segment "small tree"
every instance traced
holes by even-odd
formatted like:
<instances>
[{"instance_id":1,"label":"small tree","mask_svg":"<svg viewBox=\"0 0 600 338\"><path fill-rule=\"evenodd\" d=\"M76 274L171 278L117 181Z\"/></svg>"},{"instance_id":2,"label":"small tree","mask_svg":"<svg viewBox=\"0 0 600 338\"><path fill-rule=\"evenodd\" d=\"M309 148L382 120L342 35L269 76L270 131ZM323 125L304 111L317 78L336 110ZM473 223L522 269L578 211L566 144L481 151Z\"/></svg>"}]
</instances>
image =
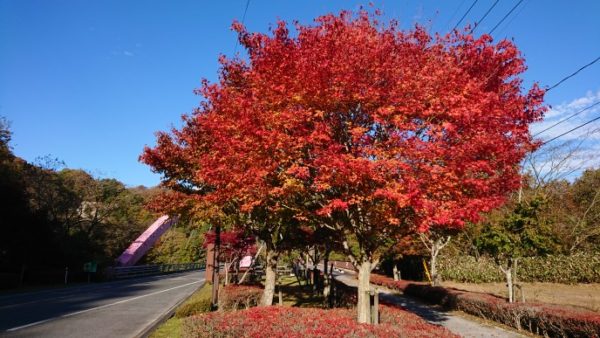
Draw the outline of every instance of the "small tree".
<instances>
[{"instance_id":1,"label":"small tree","mask_svg":"<svg viewBox=\"0 0 600 338\"><path fill-rule=\"evenodd\" d=\"M555 250L555 241L550 233L550 228L539 220L538 216L544 205L544 200L538 196L528 201L517 202L512 210L497 221L493 221L483 228L483 233L475 240L479 250L492 256L505 276L507 284L509 302L513 302L515 298L514 284L517 279L517 266L519 258L547 254Z\"/></svg>"},{"instance_id":2,"label":"small tree","mask_svg":"<svg viewBox=\"0 0 600 338\"><path fill-rule=\"evenodd\" d=\"M232 266L236 266L236 271L238 271L239 262L245 255L252 255L256 252L255 239L253 236L248 236L241 230L237 230L224 231L220 232L219 255L218 260L220 263L223 259L225 263L225 285L229 284L229 278L228 273ZM213 230L205 234L204 248L211 244L216 244L216 234Z\"/></svg>"},{"instance_id":3,"label":"small tree","mask_svg":"<svg viewBox=\"0 0 600 338\"><path fill-rule=\"evenodd\" d=\"M430 257L430 266L431 284L434 286L439 286L441 281L440 277L437 270L437 258L441 250L450 243L452 236L456 234L456 230L436 226L431 228L425 233L420 233L418 236L422 243L426 248Z\"/></svg>"}]
</instances>

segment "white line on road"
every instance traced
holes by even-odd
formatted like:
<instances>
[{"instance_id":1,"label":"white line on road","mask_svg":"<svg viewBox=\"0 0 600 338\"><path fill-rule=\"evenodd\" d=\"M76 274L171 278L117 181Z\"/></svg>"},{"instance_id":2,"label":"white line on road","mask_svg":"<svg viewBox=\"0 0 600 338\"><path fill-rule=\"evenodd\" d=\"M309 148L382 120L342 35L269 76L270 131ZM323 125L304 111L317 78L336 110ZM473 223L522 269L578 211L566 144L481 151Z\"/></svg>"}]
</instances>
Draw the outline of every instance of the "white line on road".
<instances>
[{"instance_id":1,"label":"white line on road","mask_svg":"<svg viewBox=\"0 0 600 338\"><path fill-rule=\"evenodd\" d=\"M41 324L52 321L57 319L70 317L92 311L128 302L142 298L166 292L176 289L184 287L202 282L202 280L185 284L167 289L143 295L134 297L109 304L103 305L88 309L70 313L55 317L43 320L20 326L8 329L6 332L12 332L33 326Z\"/></svg>"}]
</instances>

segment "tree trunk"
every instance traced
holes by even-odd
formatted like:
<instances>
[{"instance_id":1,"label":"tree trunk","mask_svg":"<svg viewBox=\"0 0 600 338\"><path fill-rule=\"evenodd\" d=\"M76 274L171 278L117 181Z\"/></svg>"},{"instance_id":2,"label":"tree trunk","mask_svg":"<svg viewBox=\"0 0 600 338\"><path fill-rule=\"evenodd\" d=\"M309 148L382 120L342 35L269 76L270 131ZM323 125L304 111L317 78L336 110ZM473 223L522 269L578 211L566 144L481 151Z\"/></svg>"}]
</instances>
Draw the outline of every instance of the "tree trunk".
<instances>
[{"instance_id":1,"label":"tree trunk","mask_svg":"<svg viewBox=\"0 0 600 338\"><path fill-rule=\"evenodd\" d=\"M437 252L436 250L435 255L433 251L432 253L430 263L430 272L433 286L439 286L440 284L439 275L438 277L436 260L437 258Z\"/></svg>"},{"instance_id":2,"label":"tree trunk","mask_svg":"<svg viewBox=\"0 0 600 338\"><path fill-rule=\"evenodd\" d=\"M277 278L276 273L278 258L279 253L273 250L268 249L267 254L265 270L265 284L263 294L261 301L261 306L272 306L273 300Z\"/></svg>"},{"instance_id":3,"label":"tree trunk","mask_svg":"<svg viewBox=\"0 0 600 338\"><path fill-rule=\"evenodd\" d=\"M358 268L358 302L357 306L358 316L358 323L370 323L371 316L370 301L369 290L370 292L370 285L371 261L363 261Z\"/></svg>"},{"instance_id":4,"label":"tree trunk","mask_svg":"<svg viewBox=\"0 0 600 338\"><path fill-rule=\"evenodd\" d=\"M328 265L329 263L329 258L330 252L326 245L326 248L324 256L324 269L323 267L324 275L323 273L324 277L323 283L324 281L323 288L323 293L324 297L328 297L330 293L330 273Z\"/></svg>"},{"instance_id":5,"label":"tree trunk","mask_svg":"<svg viewBox=\"0 0 600 338\"><path fill-rule=\"evenodd\" d=\"M238 260L234 266L235 272L234 283L238 283L239 279L240 260Z\"/></svg>"},{"instance_id":6,"label":"tree trunk","mask_svg":"<svg viewBox=\"0 0 600 338\"><path fill-rule=\"evenodd\" d=\"M399 271L396 263L394 261L393 268L393 273L394 281L396 281L400 280L399 273Z\"/></svg>"},{"instance_id":7,"label":"tree trunk","mask_svg":"<svg viewBox=\"0 0 600 338\"><path fill-rule=\"evenodd\" d=\"M502 270L505 274L508 290L509 303L513 303L514 299L513 297L514 295L513 285L512 270L511 262L509 261L506 269L501 268Z\"/></svg>"},{"instance_id":8,"label":"tree trunk","mask_svg":"<svg viewBox=\"0 0 600 338\"><path fill-rule=\"evenodd\" d=\"M320 270L318 269L316 263L313 267L312 272L312 288L315 293L320 291L321 284L320 281Z\"/></svg>"},{"instance_id":9,"label":"tree trunk","mask_svg":"<svg viewBox=\"0 0 600 338\"><path fill-rule=\"evenodd\" d=\"M309 263L309 255L307 252L305 255L305 261L304 265L305 269L304 270L304 274L308 285L310 282L310 278L308 265Z\"/></svg>"},{"instance_id":10,"label":"tree trunk","mask_svg":"<svg viewBox=\"0 0 600 338\"><path fill-rule=\"evenodd\" d=\"M213 261L212 292L212 297L211 301L213 309L216 309L218 306L218 301L219 279L219 268L220 264L219 260L220 248L220 227L221 226L217 225L215 231L216 236L215 241Z\"/></svg>"},{"instance_id":11,"label":"tree trunk","mask_svg":"<svg viewBox=\"0 0 600 338\"><path fill-rule=\"evenodd\" d=\"M522 287L518 282L518 275L517 271L518 263L518 258L514 258L512 262L512 266L513 292L513 299L516 303L517 300L516 295L516 288L518 287L521 294L522 301L524 302L524 299Z\"/></svg>"}]
</instances>

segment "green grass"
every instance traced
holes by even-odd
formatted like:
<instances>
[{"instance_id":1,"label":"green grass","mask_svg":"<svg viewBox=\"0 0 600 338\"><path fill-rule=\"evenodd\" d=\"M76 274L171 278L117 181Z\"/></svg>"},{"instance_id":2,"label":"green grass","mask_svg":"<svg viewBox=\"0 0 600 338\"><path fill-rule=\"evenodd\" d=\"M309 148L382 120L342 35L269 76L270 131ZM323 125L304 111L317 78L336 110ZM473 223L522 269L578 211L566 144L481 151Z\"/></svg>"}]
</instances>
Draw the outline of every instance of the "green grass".
<instances>
[{"instance_id":1,"label":"green grass","mask_svg":"<svg viewBox=\"0 0 600 338\"><path fill-rule=\"evenodd\" d=\"M280 278L280 284L276 290L276 291L280 288L282 292L283 303L285 306L304 307L315 307L320 308L324 307L325 301L324 297L319 292L313 293L311 285L300 285L294 276L285 276ZM278 304L278 292L276 292L273 304Z\"/></svg>"},{"instance_id":2,"label":"green grass","mask_svg":"<svg viewBox=\"0 0 600 338\"><path fill-rule=\"evenodd\" d=\"M175 316L169 319L150 334L150 338L173 338L182 336L181 331L184 318L199 313L210 311L212 286L206 283L202 287L192 294L188 300L187 300L176 309Z\"/></svg>"},{"instance_id":3,"label":"green grass","mask_svg":"<svg viewBox=\"0 0 600 338\"><path fill-rule=\"evenodd\" d=\"M181 337L181 328L183 319L181 318L172 317L160 326L155 331L150 334L149 338L174 338Z\"/></svg>"},{"instance_id":4,"label":"green grass","mask_svg":"<svg viewBox=\"0 0 600 338\"><path fill-rule=\"evenodd\" d=\"M187 300L180 306L179 306L175 312L175 317L180 318L188 317L197 313L209 312L211 309L211 305L212 285L205 283L202 288L198 290Z\"/></svg>"}]
</instances>

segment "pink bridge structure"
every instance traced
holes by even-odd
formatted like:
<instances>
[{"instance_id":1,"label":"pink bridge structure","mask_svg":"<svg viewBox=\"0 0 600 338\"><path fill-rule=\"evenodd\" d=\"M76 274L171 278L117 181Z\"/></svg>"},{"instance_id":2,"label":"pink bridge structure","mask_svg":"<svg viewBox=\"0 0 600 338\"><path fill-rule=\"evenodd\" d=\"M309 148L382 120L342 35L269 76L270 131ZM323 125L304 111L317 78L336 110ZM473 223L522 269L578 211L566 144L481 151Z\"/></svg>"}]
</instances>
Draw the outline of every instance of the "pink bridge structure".
<instances>
[{"instance_id":1,"label":"pink bridge structure","mask_svg":"<svg viewBox=\"0 0 600 338\"><path fill-rule=\"evenodd\" d=\"M126 267L135 265L151 248L161 236L163 234L173 225L178 221L177 217L171 217L167 215L164 215L159 218L134 241L119 257L116 261L117 266Z\"/></svg>"}]
</instances>

